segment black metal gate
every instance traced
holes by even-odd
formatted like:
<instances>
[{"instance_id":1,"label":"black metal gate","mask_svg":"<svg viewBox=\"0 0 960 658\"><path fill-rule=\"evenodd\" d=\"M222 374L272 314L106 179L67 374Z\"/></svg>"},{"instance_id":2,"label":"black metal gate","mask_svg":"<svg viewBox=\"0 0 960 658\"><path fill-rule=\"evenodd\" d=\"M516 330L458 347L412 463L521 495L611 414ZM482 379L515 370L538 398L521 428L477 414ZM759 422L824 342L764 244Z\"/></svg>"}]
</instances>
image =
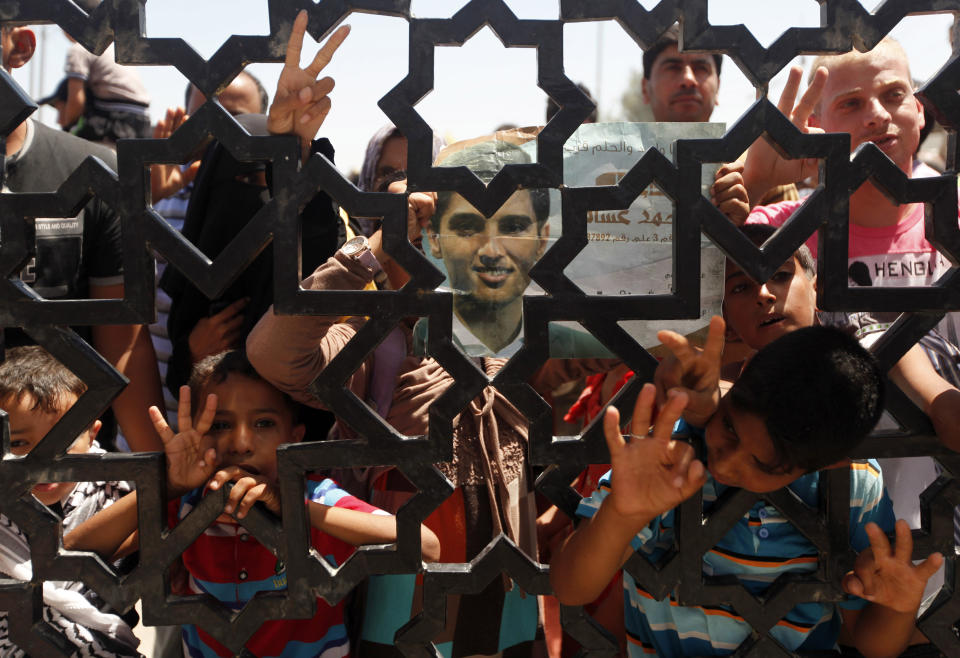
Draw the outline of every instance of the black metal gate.
<instances>
[{"instance_id":1,"label":"black metal gate","mask_svg":"<svg viewBox=\"0 0 960 658\"><path fill-rule=\"evenodd\" d=\"M171 139L120 141L117 172L89 160L57 191L48 194L0 195L1 326L22 328L90 386L73 412L28 458L10 457L6 422L0 474L0 510L27 532L31 541L34 581L0 580L0 607L9 611L13 639L34 656L56 655L61 645L40 616L42 580L82 579L120 610L142 598L146 624L196 623L238 654L263 619L309 615L315 594L337 601L371 573L423 573L426 609L395 638L408 655L432 655L431 637L443 626L444 595L478 591L505 572L530 593L549 592L548 571L501 535L470 563L420 565L418 524L450 493L445 479L428 464L450 458L453 419L489 382L444 334L431 338L443 365L457 382L433 407L428 437L403 438L342 388L342 382L397 323L407 316L450 317L451 296L435 291L439 273L406 240L406 204L401 196L360 192L320 155L301 168L294 138L248 136L218 104L207 103ZM367 437L363 444L313 443L284 448L279 459L285 501L302 499L303 474L318 467L395 464L420 491L400 513L401 527L397 549L363 548L338 571L310 555L304 507L289 503L280 521L257 511L241 522L287 564L289 590L261 595L235 615L211 599L170 597L164 570L222 510L223 494L208 496L176 530L166 531L162 454L67 456L72 437L105 409L124 385L122 378L66 325L149 323L154 317L153 251L162 255L205 293L216 297L270 240L287 252L299 251L298 212L319 186L352 215L384 218L387 246L413 279L402 291L308 292L299 289L298 259L276 259L275 304L281 314L366 315L371 319L315 385L335 413ZM531 274L548 295L525 300L527 345L492 381L528 417L530 430L529 460L547 468L537 488L570 514L579 498L568 484L584 465L608 460L600 427L593 423L577 441L553 439L551 407L525 382L546 357L548 321L578 320L642 375L651 375L655 362L617 323L622 320L690 317L699 304L699 237L702 231L757 280L764 281L815 229L821 229L820 307L904 312L874 349L888 367L951 309L960 309L960 273L955 269L930 289L849 289L846 270L848 200L852 191L871 178L901 203L928 202L928 235L955 264L960 255L954 149L948 155L949 176L912 181L870 144L851 159L842 136L801 134L768 99L761 97L720 140L678 140L676 165L650 150L617 186L562 189L563 235ZM563 72L563 22L615 20L645 49L674 21L681 20L684 48L729 54L759 91L796 55L870 49L908 14L960 11L960 0L887 0L871 14L856 0L821 0L821 27L790 29L766 49L742 26L710 26L706 0L663 0L649 12L635 0L561 0L560 20L519 20L501 0L472 0L448 20L411 17L408 0L269 0L270 35L232 37L206 62L181 40L146 38L145 0L107 0L88 15L68 0L0 0L0 22L55 23L95 54L115 42L118 63L173 65L209 97L225 87L249 62L280 62L297 11L308 10L310 34L320 40L355 10L404 17L409 22L410 74L381 100L381 107L409 139L409 183L414 190L456 190L481 210L494 211L517 187L561 187L563 145L593 106ZM539 86L563 108L539 135L537 166L506 166L487 187L471 174L431 166L432 129L412 107L433 85L433 44L460 45L485 24L508 46L537 47ZM832 470L818 510L809 510L784 491L763 497L785 513L817 546L821 557L815 575L774 585L761 601L736 584L716 583L700 575L702 556L757 497L741 490L700 522L699 496L683 505L678 551L656 567L635 556L627 567L651 593L677 589L681 600L702 605L729 603L756 629L736 655L787 655L768 633L797 601L840 598L839 579L854 560L847 541L849 475ZM276 194L239 235L230 250L211 264L151 210L146 169L152 163L182 163L209 133L239 159L272 163ZM673 294L611 298L585 295L561 274L586 243L586 211L624 208L654 181L676 203ZM112 206L122 218L125 300L48 302L29 297L14 281L32 246L32 216L68 216L94 195ZM792 158L820 158L822 184L806 202L804 235L779 233L763 251L756 249L698 192L702 163L732 161L764 133ZM924 529L915 532L917 556L938 550L948 556L945 587L919 626L946 655L960 655L952 515L960 490L952 476L960 470L960 456L940 446L924 414L893 386L887 406L907 431L870 439L858 457L934 455L946 472L924 495ZM25 494L37 481L135 480L141 502L140 566L121 576L91 554L66 554L60 547L59 518ZM919 94L952 135L960 123L960 58L953 58ZM617 644L579 608L563 609L564 627L593 655L609 655ZM0 73L0 134L6 135L36 108L7 73ZM614 402L626 410L640 388L635 379Z\"/></svg>"}]
</instances>

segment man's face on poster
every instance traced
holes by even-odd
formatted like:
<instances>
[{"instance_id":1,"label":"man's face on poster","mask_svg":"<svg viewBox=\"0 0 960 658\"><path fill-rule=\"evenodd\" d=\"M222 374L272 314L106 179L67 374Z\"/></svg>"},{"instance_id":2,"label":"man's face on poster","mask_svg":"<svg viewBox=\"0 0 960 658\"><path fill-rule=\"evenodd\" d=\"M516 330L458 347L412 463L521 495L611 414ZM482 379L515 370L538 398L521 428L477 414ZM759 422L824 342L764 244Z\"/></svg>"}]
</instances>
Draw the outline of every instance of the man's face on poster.
<instances>
[{"instance_id":1,"label":"man's face on poster","mask_svg":"<svg viewBox=\"0 0 960 658\"><path fill-rule=\"evenodd\" d=\"M546 249L547 225L538 223L530 192L526 190L518 190L490 218L486 217L458 194L452 194L450 204L441 210L442 215L432 223L436 235L431 236L430 245L432 256L443 260L451 289L465 301L491 306L504 306L521 297L530 283L529 271Z\"/></svg>"}]
</instances>

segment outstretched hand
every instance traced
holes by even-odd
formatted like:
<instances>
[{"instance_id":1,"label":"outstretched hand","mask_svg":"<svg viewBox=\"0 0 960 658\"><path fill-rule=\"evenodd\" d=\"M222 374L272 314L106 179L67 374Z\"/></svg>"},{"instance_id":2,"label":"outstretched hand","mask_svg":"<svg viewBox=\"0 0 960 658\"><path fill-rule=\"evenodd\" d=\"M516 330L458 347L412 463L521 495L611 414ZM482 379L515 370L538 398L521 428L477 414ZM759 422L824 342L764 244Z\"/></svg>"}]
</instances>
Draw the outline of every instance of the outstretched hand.
<instances>
[{"instance_id":1,"label":"outstretched hand","mask_svg":"<svg viewBox=\"0 0 960 658\"><path fill-rule=\"evenodd\" d=\"M295 19L287 49L285 63L280 75L274 100L269 109L267 127L271 134L295 134L299 136L306 153L309 145L316 135L331 107L329 95L334 86L334 80L328 76L318 80L317 77L330 62L334 54L349 33L351 27L344 25L335 31L317 53L311 63L304 69L300 69L300 58L308 21L307 12L303 9Z\"/></svg>"},{"instance_id":2,"label":"outstretched hand","mask_svg":"<svg viewBox=\"0 0 960 658\"><path fill-rule=\"evenodd\" d=\"M758 204L768 191L778 185L799 182L816 173L818 165L817 159L801 159L789 160L781 157L765 139L759 139L748 150L743 175L746 187L752 204ZM805 134L824 133L822 129L811 125L810 119L819 102L828 78L828 70L824 67L818 68L810 84L797 103L796 100L802 77L802 69L798 66L793 66L778 103L778 109L793 122L796 127Z\"/></svg>"},{"instance_id":3,"label":"outstretched hand","mask_svg":"<svg viewBox=\"0 0 960 658\"><path fill-rule=\"evenodd\" d=\"M171 164L155 164L150 166L151 194L153 204L176 193L195 179L201 163L199 159L184 168ZM190 118L182 107L168 108L164 118L160 120L154 128L153 139L167 139Z\"/></svg>"},{"instance_id":4,"label":"outstretched hand","mask_svg":"<svg viewBox=\"0 0 960 658\"><path fill-rule=\"evenodd\" d=\"M673 428L689 398L684 392L672 392L653 421L655 387L647 382L638 396L631 421L629 441L621 435L619 411L614 407L608 407L603 421L605 437L610 453L612 473L612 490L607 500L618 515L625 520L638 519L637 525L646 525L651 518L670 510L701 488L706 480L706 470L703 464L695 458L694 450L689 444L672 439Z\"/></svg>"},{"instance_id":5,"label":"outstretched hand","mask_svg":"<svg viewBox=\"0 0 960 658\"><path fill-rule=\"evenodd\" d=\"M901 519L896 522L896 546L892 549L886 536L876 523L868 523L865 527L871 546L859 554L853 571L845 575L842 585L845 592L899 612L915 614L919 607L927 581L944 564L941 553L934 553L918 565L914 565L911 559L913 548L912 536L907 522Z\"/></svg>"},{"instance_id":6,"label":"outstretched hand","mask_svg":"<svg viewBox=\"0 0 960 658\"><path fill-rule=\"evenodd\" d=\"M657 367L654 376L658 404L664 406L671 391L683 392L689 399L683 414L687 422L696 427L704 427L718 407L720 395L719 383L725 339L725 322L720 316L713 316L710 322L707 339L703 349L693 346L686 337L675 332L665 330L658 332L658 339L670 352Z\"/></svg>"},{"instance_id":7,"label":"outstretched hand","mask_svg":"<svg viewBox=\"0 0 960 658\"><path fill-rule=\"evenodd\" d=\"M167 461L167 476L168 496L179 496L203 485L215 471L217 455L213 445L213 439L207 435L215 416L217 405L217 397L213 394L208 395L202 412L194 425L191 415L191 395L189 386L181 386L179 394L178 417L179 432L175 432L169 427L163 414L156 406L151 406L148 411L151 420L162 441Z\"/></svg>"}]
</instances>

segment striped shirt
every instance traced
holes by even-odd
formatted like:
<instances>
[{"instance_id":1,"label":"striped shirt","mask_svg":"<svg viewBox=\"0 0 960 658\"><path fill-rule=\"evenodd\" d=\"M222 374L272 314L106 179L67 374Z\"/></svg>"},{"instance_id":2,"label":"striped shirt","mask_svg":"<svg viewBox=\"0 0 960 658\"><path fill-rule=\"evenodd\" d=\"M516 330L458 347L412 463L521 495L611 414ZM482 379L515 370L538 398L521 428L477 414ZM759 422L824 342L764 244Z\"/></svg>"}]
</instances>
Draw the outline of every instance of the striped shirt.
<instances>
[{"instance_id":1,"label":"striped shirt","mask_svg":"<svg viewBox=\"0 0 960 658\"><path fill-rule=\"evenodd\" d=\"M192 593L212 595L233 612L240 609L258 592L287 589L287 577L283 563L238 524L214 523L183 554L183 562L190 576L189 586ZM248 641L245 647L258 657L304 658L308 657L339 658L350 654L342 602L332 606L318 597L316 614L310 619L267 620ZM330 506L346 508L376 514L387 514L341 490L330 478L321 481L307 480L305 499ZM234 655L201 628L191 625L183 625L184 654L192 658L208 658ZM311 543L318 553L334 565L340 565L353 553L354 547L319 530L311 528ZM172 504L171 526L187 515L202 496L202 489L196 489Z\"/></svg>"},{"instance_id":2,"label":"striped shirt","mask_svg":"<svg viewBox=\"0 0 960 658\"><path fill-rule=\"evenodd\" d=\"M630 657L658 655L663 657L721 655L731 654L751 633L751 626L730 606L680 606L672 594L661 601L657 600L624 571L624 618ZM817 570L818 550L774 507L759 500L703 559L703 573L712 576L736 575L743 586L756 596L783 573L811 573ZM834 648L841 621L838 608L861 609L868 604L862 599L850 597L838 604L813 602L797 604L771 631L772 636L790 650L829 650ZM871 520L889 533L895 521L889 499L885 496L880 468L873 460L852 464L850 471L850 544L858 552L870 545L864 527ZM674 514L672 510L656 519L632 540L631 545L655 563L674 546ZM788 487L808 505L816 509L818 499L818 473L812 473L797 479ZM599 488L579 505L578 516L590 518L610 491L612 475L609 471L601 480ZM709 509L726 488L710 477L703 487L704 510Z\"/></svg>"}]
</instances>

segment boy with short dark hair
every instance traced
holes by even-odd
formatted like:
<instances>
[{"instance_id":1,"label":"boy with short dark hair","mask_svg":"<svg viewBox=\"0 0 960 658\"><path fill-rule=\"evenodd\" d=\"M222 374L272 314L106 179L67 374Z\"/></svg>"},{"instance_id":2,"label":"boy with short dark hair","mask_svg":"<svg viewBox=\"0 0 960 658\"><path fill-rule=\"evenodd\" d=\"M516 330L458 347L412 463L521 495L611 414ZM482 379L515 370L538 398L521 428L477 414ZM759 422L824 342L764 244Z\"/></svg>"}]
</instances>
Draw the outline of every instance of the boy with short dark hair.
<instances>
[{"instance_id":1,"label":"boy with short dark hair","mask_svg":"<svg viewBox=\"0 0 960 658\"><path fill-rule=\"evenodd\" d=\"M157 407L150 407L150 416L163 441L167 460L168 491L179 501L173 517L183 519L209 490L234 482L222 516L182 554L193 593L210 593L232 608L242 607L257 591L286 589L286 576L273 554L225 515L243 518L255 502L261 502L271 511L279 515L281 502L277 479L277 449L281 444L302 441L305 427L296 420L292 401L257 374L241 351L230 351L206 358L197 365L190 384L181 388L178 415L180 432L174 433ZM349 495L330 480L308 481L306 494L311 527L311 544L322 555L343 563L357 545L396 541L396 525L394 517ZM316 614L310 619L270 620L264 623L245 645L254 655L315 656L345 656L350 654L342 603L332 606L318 598ZM75 550L93 550L105 556L114 555L137 531L137 509L135 492L114 508L94 518L63 539L65 547ZM229 655L229 651L196 626L187 625L183 631L184 642L191 655ZM422 549L425 560L436 559L440 547L431 531L422 529Z\"/></svg>"},{"instance_id":2,"label":"boy with short dark hair","mask_svg":"<svg viewBox=\"0 0 960 658\"><path fill-rule=\"evenodd\" d=\"M715 317L705 349L697 352L681 335L663 331L658 338L671 349L681 367L676 387L662 385L664 401L654 419L655 385L644 385L634 411L629 442L620 435L618 411L609 407L603 422L613 468L594 495L582 501L577 513L588 518L557 553L551 566L551 580L562 603L575 604L592 600L636 549L655 561L674 545L674 507L702 487L708 509L729 485L764 494L787 486L808 505L818 505L818 470L842 461L871 430L882 410L883 382L877 362L853 339L829 328L804 328L775 341L755 355L729 393L721 399L718 386L725 323ZM852 597L839 603L809 602L796 605L770 633L789 650L833 650L840 615L858 650L867 656L896 655L908 644L926 580L943 562L938 553L916 567L909 560L913 544L906 523L897 522L897 547L894 553L883 532L893 529L893 516L878 467L871 462L851 466L850 542L860 553L854 572L844 579L843 587ZM630 655L676 656L732 653L751 634L750 626L732 609L713 610L676 604L667 598L658 602L625 572L625 619ZM716 576L735 575L752 594L762 593L779 574L816 571L818 550L773 507L758 501L704 557L705 570ZM694 458L693 448L675 436L705 441L706 465Z\"/></svg>"},{"instance_id":3,"label":"boy with short dark hair","mask_svg":"<svg viewBox=\"0 0 960 658\"><path fill-rule=\"evenodd\" d=\"M0 367L0 407L7 415L10 434L10 453L20 456L28 454L61 419L86 390L86 385L72 372L39 346L9 348ZM43 586L43 619L59 631L62 637L86 656L140 656L136 649L139 643L127 622L115 614L101 611L105 605L93 591L80 582L47 582ZM102 509L107 508L132 490L127 482L40 482L31 489L33 497L63 515L63 532L67 532ZM11 521L0 514L0 573L14 579L28 581L32 579L31 555L27 536ZM68 450L72 454L105 453L94 440L102 424L97 419L80 434ZM6 612L0 612L0 656L24 656L23 652L10 638Z\"/></svg>"}]
</instances>

